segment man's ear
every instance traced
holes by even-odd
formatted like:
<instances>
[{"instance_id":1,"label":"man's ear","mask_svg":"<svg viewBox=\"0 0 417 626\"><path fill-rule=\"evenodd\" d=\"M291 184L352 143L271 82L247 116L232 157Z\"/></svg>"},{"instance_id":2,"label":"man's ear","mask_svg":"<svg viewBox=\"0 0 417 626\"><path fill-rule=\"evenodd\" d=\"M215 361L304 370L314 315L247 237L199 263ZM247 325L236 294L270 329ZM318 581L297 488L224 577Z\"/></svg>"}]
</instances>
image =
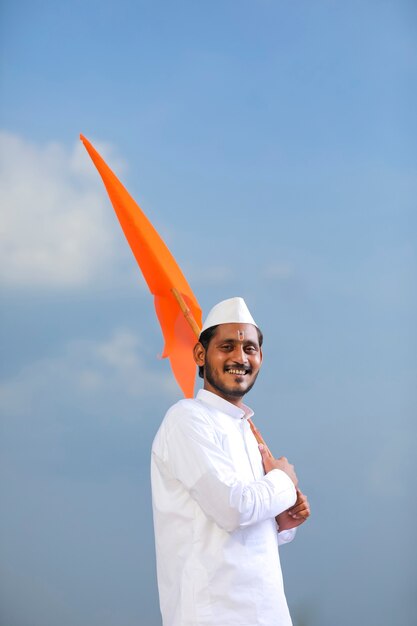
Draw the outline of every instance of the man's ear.
<instances>
[{"instance_id":1,"label":"man's ear","mask_svg":"<svg viewBox=\"0 0 417 626\"><path fill-rule=\"evenodd\" d=\"M203 346L199 341L194 347L193 351L193 355L195 363L199 366L204 366L205 362L205 350Z\"/></svg>"}]
</instances>

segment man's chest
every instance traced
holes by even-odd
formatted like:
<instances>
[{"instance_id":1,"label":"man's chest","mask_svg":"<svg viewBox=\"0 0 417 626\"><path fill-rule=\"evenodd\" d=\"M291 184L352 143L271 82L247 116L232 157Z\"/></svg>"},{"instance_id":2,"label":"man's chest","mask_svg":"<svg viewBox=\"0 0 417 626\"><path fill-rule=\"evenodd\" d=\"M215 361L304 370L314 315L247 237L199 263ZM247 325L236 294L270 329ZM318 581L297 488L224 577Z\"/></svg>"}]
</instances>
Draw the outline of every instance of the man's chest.
<instances>
[{"instance_id":1,"label":"man's chest","mask_svg":"<svg viewBox=\"0 0 417 626\"><path fill-rule=\"evenodd\" d=\"M241 419L223 424L219 433L222 447L224 451L233 463L234 468L240 479L246 482L250 482L260 479L264 474L261 458L257 443L250 429L249 425L245 419Z\"/></svg>"}]
</instances>

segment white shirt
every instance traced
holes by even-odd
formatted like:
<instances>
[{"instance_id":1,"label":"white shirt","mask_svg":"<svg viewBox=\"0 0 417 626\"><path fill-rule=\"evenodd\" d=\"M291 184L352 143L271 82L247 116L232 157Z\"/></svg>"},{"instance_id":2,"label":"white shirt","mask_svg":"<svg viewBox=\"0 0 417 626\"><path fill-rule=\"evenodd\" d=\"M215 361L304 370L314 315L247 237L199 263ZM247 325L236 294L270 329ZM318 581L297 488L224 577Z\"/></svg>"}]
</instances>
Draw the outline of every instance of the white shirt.
<instances>
[{"instance_id":1,"label":"white shirt","mask_svg":"<svg viewBox=\"0 0 417 626\"><path fill-rule=\"evenodd\" d=\"M151 477L159 595L164 626L292 626L284 592L277 544L291 541L296 531L290 530L278 534L275 516L293 505L296 500L296 491L290 478L282 470L273 470L265 476L258 446L246 419L254 414L248 407L239 408L207 390L200 390L195 399L180 401L169 409L156 435L152 449Z\"/></svg>"}]
</instances>

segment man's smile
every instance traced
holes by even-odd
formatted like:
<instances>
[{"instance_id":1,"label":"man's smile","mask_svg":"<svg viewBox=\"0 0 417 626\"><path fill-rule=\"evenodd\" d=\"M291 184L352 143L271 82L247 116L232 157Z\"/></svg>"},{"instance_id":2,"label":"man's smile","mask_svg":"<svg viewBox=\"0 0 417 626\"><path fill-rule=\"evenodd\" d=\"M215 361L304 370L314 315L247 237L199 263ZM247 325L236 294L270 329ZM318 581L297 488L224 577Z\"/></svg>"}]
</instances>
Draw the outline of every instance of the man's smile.
<instances>
[{"instance_id":1,"label":"man's smile","mask_svg":"<svg viewBox=\"0 0 417 626\"><path fill-rule=\"evenodd\" d=\"M225 371L230 374L241 376L243 376L249 373L251 373L251 369L245 368L238 368L234 367L236 368L225 368Z\"/></svg>"}]
</instances>

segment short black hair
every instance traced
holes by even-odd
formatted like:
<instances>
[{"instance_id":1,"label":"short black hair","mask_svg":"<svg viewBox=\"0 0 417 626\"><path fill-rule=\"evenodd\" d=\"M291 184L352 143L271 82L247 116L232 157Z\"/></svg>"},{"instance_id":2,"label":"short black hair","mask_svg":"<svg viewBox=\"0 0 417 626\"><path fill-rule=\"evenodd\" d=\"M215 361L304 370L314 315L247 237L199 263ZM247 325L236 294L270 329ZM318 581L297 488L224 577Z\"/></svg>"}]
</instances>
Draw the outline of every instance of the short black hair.
<instances>
[{"instance_id":1,"label":"short black hair","mask_svg":"<svg viewBox=\"0 0 417 626\"><path fill-rule=\"evenodd\" d=\"M207 351L209 344L211 340L215 334L218 327L218 325L215 325L208 328L202 332L199 338L199 344L200 342L206 351ZM259 346L261 347L263 343L263 333L257 326L256 328L258 336ZM198 373L200 378L204 378L204 366L198 366Z\"/></svg>"}]
</instances>

